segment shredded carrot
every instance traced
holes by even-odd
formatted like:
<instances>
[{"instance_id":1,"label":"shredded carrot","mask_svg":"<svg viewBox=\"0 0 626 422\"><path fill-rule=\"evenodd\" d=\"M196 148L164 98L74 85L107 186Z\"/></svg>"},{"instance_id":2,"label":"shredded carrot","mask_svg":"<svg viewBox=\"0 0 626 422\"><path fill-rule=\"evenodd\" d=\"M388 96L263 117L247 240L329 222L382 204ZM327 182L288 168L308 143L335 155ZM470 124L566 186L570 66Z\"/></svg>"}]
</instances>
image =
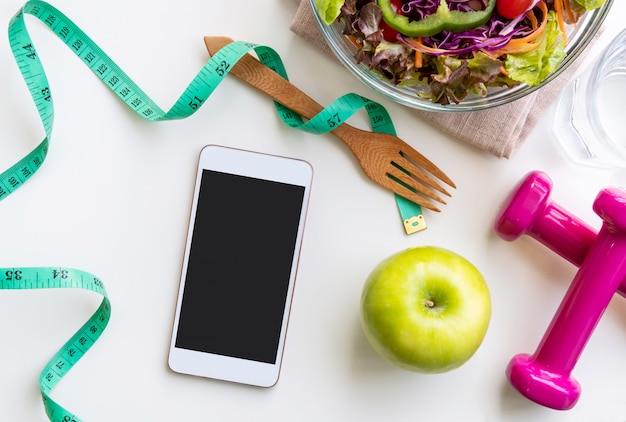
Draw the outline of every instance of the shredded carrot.
<instances>
[{"instance_id":1,"label":"shredded carrot","mask_svg":"<svg viewBox=\"0 0 626 422\"><path fill-rule=\"evenodd\" d=\"M538 5L542 13L542 20L539 24L536 17L532 11L528 12L527 17L531 22L534 31L525 37L512 39L508 44L499 50L488 52L489 55L493 57L498 57L504 54L522 53L534 50L536 48L540 45L540 41L536 40L544 33L548 18L548 9L545 2L540 2ZM556 4L559 0L555 0Z\"/></svg>"},{"instance_id":2,"label":"shredded carrot","mask_svg":"<svg viewBox=\"0 0 626 422\"><path fill-rule=\"evenodd\" d=\"M512 39L507 45L495 51L484 52L492 57L496 58L506 54L522 53L531 51L537 48L541 42L540 37L544 34L548 19L548 8L544 0L538 4L542 14L542 18L540 23L533 11L528 11L527 16L533 29L531 33L524 37ZM421 37L416 39L407 38L404 40L414 47L416 55L416 67L421 67L421 62L423 53L439 54L446 53L447 50L426 46L423 42ZM563 0L554 0L556 10L558 15L560 9L562 18L563 6ZM566 33L562 30L564 35Z\"/></svg>"},{"instance_id":3,"label":"shredded carrot","mask_svg":"<svg viewBox=\"0 0 626 422\"><path fill-rule=\"evenodd\" d=\"M565 44L567 44L567 37L565 29L564 17L563 15L564 7L564 3L563 5L564 0L554 0L554 6L557 17L557 19L558 25L564 39Z\"/></svg>"},{"instance_id":4,"label":"shredded carrot","mask_svg":"<svg viewBox=\"0 0 626 422\"><path fill-rule=\"evenodd\" d=\"M526 18L531 22L531 26L534 28L538 27L539 25L536 15L531 11L530 11L526 13Z\"/></svg>"},{"instance_id":5,"label":"shredded carrot","mask_svg":"<svg viewBox=\"0 0 626 422\"><path fill-rule=\"evenodd\" d=\"M525 43L534 41L543 33L547 24L548 20L548 9L545 2L540 2L538 5L541 10L542 14L542 21L539 23L534 13L530 12L526 16L531 20L534 31L530 34L525 37L520 38L512 40L511 42Z\"/></svg>"},{"instance_id":6,"label":"shredded carrot","mask_svg":"<svg viewBox=\"0 0 626 422\"><path fill-rule=\"evenodd\" d=\"M448 51L447 50L429 47L423 44L421 37L417 39L407 38L406 37L405 41L415 47L416 52L418 51L422 53L429 53L434 54L441 53L445 53Z\"/></svg>"},{"instance_id":7,"label":"shredded carrot","mask_svg":"<svg viewBox=\"0 0 626 422\"><path fill-rule=\"evenodd\" d=\"M416 49L415 52L415 58L414 60L415 64L415 68L421 68L423 65L423 55L422 51ZM416 40L420 43L422 43L422 38L420 37Z\"/></svg>"},{"instance_id":8,"label":"shredded carrot","mask_svg":"<svg viewBox=\"0 0 626 422\"><path fill-rule=\"evenodd\" d=\"M505 54L515 54L528 52L533 50L540 46L540 42L530 42L526 43L520 43L512 45L510 43L506 46L501 49L487 53L491 56L495 58L499 57Z\"/></svg>"},{"instance_id":9,"label":"shredded carrot","mask_svg":"<svg viewBox=\"0 0 626 422\"><path fill-rule=\"evenodd\" d=\"M356 47L358 48L362 47L361 43L358 41L356 37L351 35L346 35L347 39Z\"/></svg>"}]
</instances>

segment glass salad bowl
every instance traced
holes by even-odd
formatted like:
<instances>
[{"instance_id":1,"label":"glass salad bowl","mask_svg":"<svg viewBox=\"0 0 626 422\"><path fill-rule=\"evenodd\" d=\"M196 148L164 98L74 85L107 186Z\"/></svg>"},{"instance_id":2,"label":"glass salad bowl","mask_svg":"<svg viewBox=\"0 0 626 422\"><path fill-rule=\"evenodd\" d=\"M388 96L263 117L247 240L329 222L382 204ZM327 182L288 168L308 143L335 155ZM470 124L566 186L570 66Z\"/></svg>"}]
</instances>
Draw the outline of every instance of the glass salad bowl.
<instances>
[{"instance_id":1,"label":"glass salad bowl","mask_svg":"<svg viewBox=\"0 0 626 422\"><path fill-rule=\"evenodd\" d=\"M379 72L371 70L368 65L359 62L355 57L359 49L347 36L343 35L344 23L337 21L327 25L317 11L316 0L308 0L316 20L326 41L333 52L343 65L355 76L368 87L396 102L419 110L452 112L471 111L486 109L502 105L521 98L539 89L549 83L566 69L582 52L587 46L600 28L611 7L613 0L607 0L601 7L588 11L580 18L576 24L567 26L567 44L565 48L565 56L561 63L540 83L536 85L529 85L521 83L512 87L490 87L481 94L469 94L458 103L440 104L426 97L430 94L429 86L422 84L405 85L394 83Z\"/></svg>"}]
</instances>

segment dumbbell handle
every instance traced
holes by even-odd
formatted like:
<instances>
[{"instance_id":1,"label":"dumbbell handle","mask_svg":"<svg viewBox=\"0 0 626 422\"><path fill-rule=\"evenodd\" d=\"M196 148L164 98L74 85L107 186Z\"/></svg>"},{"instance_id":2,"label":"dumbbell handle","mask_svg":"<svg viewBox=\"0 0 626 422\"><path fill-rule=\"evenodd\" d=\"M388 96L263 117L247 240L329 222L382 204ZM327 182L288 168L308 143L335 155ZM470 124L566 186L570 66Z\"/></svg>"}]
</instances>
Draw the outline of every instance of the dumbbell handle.
<instances>
[{"instance_id":1,"label":"dumbbell handle","mask_svg":"<svg viewBox=\"0 0 626 422\"><path fill-rule=\"evenodd\" d=\"M530 236L579 268L597 237L597 231L589 225L556 203L548 199L553 184L544 172L534 171L529 173L503 204L499 214L496 219L494 227L499 236L508 241L513 241L523 234ZM626 279L621 281L620 285L617 291L620 295L626 297Z\"/></svg>"},{"instance_id":2,"label":"dumbbell handle","mask_svg":"<svg viewBox=\"0 0 626 422\"><path fill-rule=\"evenodd\" d=\"M601 191L594 203L594 210L604 221L603 225L590 248L541 342L533 355L522 354L514 357L507 369L507 374L511 382L518 390L531 399L546 406L563 410L571 408L576 402L580 394L580 386L570 373L573 369L598 322L609 304L614 293L626 275L626 193L615 189L606 189Z\"/></svg>"},{"instance_id":3,"label":"dumbbell handle","mask_svg":"<svg viewBox=\"0 0 626 422\"><path fill-rule=\"evenodd\" d=\"M589 252L588 257L577 273L539 347L536 359L550 367L558 367L565 372L572 371L582 351L620 283L626 276L626 239L622 233L618 236L606 230L601 230Z\"/></svg>"},{"instance_id":4,"label":"dumbbell handle","mask_svg":"<svg viewBox=\"0 0 626 422\"><path fill-rule=\"evenodd\" d=\"M591 227L583 221L577 218L556 203L549 203L544 212L534 223L529 229L526 234L543 244L550 249L579 268L596 238L597 232Z\"/></svg>"}]
</instances>

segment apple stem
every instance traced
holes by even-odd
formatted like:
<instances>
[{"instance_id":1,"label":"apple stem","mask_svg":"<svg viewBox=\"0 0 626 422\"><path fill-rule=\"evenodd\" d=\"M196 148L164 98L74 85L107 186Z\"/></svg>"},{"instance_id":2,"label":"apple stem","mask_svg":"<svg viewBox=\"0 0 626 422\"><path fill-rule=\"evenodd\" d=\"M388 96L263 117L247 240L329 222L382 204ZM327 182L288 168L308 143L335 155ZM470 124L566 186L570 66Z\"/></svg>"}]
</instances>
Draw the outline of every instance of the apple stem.
<instances>
[{"instance_id":1,"label":"apple stem","mask_svg":"<svg viewBox=\"0 0 626 422\"><path fill-rule=\"evenodd\" d=\"M435 303L431 300L426 300L424 304L425 304L426 307L431 308L435 307Z\"/></svg>"}]
</instances>

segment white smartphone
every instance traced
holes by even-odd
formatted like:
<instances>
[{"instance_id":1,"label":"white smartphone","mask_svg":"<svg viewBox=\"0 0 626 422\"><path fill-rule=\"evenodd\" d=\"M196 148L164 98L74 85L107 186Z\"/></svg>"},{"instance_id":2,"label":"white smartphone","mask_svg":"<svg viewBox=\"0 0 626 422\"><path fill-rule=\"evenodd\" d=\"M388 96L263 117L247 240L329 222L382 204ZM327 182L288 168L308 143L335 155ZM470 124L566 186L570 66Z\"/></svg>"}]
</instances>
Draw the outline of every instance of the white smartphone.
<instances>
[{"instance_id":1,"label":"white smartphone","mask_svg":"<svg viewBox=\"0 0 626 422\"><path fill-rule=\"evenodd\" d=\"M168 361L171 369L176 372L270 388L278 381L283 353L313 174L311 164L301 160L214 145L205 146L200 155Z\"/></svg>"}]
</instances>

